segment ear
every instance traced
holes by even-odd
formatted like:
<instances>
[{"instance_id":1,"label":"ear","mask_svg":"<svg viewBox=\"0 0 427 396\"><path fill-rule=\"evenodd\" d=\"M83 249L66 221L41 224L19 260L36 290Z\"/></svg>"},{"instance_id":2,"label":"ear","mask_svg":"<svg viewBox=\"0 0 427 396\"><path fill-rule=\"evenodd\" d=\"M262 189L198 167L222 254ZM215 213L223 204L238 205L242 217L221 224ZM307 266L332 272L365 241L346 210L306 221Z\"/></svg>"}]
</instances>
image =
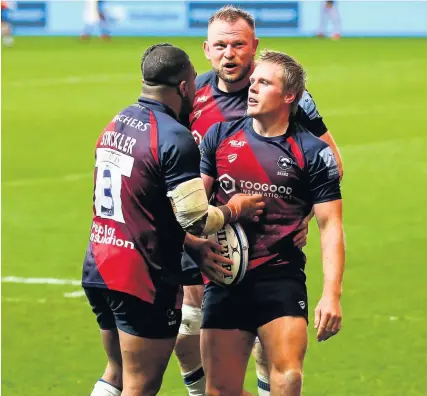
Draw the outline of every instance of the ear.
<instances>
[{"instance_id":1,"label":"ear","mask_svg":"<svg viewBox=\"0 0 427 396\"><path fill-rule=\"evenodd\" d=\"M204 49L205 57L210 61L211 59L210 54L210 50L209 45L207 40L205 40L203 44L203 51Z\"/></svg>"},{"instance_id":2,"label":"ear","mask_svg":"<svg viewBox=\"0 0 427 396\"><path fill-rule=\"evenodd\" d=\"M187 81L181 81L181 82L178 87L183 97L184 95L184 97L188 96L188 85Z\"/></svg>"},{"instance_id":3,"label":"ear","mask_svg":"<svg viewBox=\"0 0 427 396\"><path fill-rule=\"evenodd\" d=\"M293 103L295 101L296 95L295 93L286 93L284 96L284 102L285 104L289 104L289 105Z\"/></svg>"},{"instance_id":4,"label":"ear","mask_svg":"<svg viewBox=\"0 0 427 396\"><path fill-rule=\"evenodd\" d=\"M259 44L259 40L256 36L253 40L253 55L256 56L257 50Z\"/></svg>"}]
</instances>

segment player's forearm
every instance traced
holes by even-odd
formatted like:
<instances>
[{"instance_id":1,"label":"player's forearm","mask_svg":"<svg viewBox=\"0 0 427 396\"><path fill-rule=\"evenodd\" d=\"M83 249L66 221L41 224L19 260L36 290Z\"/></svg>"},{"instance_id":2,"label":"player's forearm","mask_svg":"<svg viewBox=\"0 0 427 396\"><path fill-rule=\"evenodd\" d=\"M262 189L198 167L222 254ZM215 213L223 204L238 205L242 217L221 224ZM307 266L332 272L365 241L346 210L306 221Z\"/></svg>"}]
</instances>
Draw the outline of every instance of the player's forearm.
<instances>
[{"instance_id":1,"label":"player's forearm","mask_svg":"<svg viewBox=\"0 0 427 396\"><path fill-rule=\"evenodd\" d=\"M324 279L323 295L340 297L342 292L342 284L345 261L345 247L342 223L341 219L336 219L326 221L324 225L320 225L320 230Z\"/></svg>"},{"instance_id":2,"label":"player's forearm","mask_svg":"<svg viewBox=\"0 0 427 396\"><path fill-rule=\"evenodd\" d=\"M184 242L184 246L187 248L192 249L196 248L198 245L198 240L201 239L187 232L185 238Z\"/></svg>"},{"instance_id":3,"label":"player's forearm","mask_svg":"<svg viewBox=\"0 0 427 396\"><path fill-rule=\"evenodd\" d=\"M233 209L227 205L216 207L209 205L207 212L202 218L198 220L188 227L186 229L187 232L197 236L207 235L215 233L221 229L225 225L233 221L237 220L237 212L236 214L236 218L233 218ZM191 244L192 240L186 241Z\"/></svg>"}]
</instances>

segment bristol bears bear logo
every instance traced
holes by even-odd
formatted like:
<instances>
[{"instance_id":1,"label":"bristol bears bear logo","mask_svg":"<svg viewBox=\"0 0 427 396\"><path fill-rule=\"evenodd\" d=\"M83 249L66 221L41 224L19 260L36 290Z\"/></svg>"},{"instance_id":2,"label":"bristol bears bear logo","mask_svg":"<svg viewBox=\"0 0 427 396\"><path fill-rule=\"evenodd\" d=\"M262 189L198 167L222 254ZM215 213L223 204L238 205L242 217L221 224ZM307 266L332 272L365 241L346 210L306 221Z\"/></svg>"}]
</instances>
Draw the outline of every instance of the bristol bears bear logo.
<instances>
[{"instance_id":1,"label":"bristol bears bear logo","mask_svg":"<svg viewBox=\"0 0 427 396\"><path fill-rule=\"evenodd\" d=\"M280 156L278 159L277 164L280 169L284 171L285 171L291 168L292 164L292 160L291 159L286 157Z\"/></svg>"}]
</instances>

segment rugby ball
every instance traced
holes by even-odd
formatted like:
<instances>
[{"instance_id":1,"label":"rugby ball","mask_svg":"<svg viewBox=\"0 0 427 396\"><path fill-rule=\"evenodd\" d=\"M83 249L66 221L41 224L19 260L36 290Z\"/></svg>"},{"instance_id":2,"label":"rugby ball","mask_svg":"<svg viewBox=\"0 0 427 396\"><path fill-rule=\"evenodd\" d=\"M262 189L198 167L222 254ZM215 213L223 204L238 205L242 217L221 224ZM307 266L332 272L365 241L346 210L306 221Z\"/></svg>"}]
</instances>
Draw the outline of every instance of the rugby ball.
<instances>
[{"instance_id":1,"label":"rugby ball","mask_svg":"<svg viewBox=\"0 0 427 396\"><path fill-rule=\"evenodd\" d=\"M234 265L222 264L222 267L232 272L232 275L226 275L220 274L223 276L221 284L226 285L231 285L239 283L243 278L246 272L248 264L248 241L245 233L241 225L237 223L231 223L226 225L219 231L215 234L209 235L208 239L223 246L225 250L220 253L223 257L232 259Z\"/></svg>"}]
</instances>

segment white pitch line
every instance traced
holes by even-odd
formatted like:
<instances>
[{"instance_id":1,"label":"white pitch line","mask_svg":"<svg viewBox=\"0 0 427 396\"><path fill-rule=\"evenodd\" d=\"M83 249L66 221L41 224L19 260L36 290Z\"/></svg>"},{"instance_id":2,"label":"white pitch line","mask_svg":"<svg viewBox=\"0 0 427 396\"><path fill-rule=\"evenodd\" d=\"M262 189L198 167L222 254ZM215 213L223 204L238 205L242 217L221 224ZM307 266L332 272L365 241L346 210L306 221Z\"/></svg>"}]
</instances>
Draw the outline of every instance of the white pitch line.
<instances>
[{"instance_id":1,"label":"white pitch line","mask_svg":"<svg viewBox=\"0 0 427 396\"><path fill-rule=\"evenodd\" d=\"M29 278L10 276L1 278L2 283L6 283L27 284L37 284L60 285L69 285L80 286L82 281L78 280L64 279L52 278Z\"/></svg>"},{"instance_id":2,"label":"white pitch line","mask_svg":"<svg viewBox=\"0 0 427 396\"><path fill-rule=\"evenodd\" d=\"M81 281L77 280L52 278L26 278L22 277L8 276L1 279L2 283L32 284L66 285L81 286ZM425 319L422 317L404 316L400 317L387 315L372 315L364 317L354 317L354 319L370 319L374 318L387 320L392 322L401 320L418 321L424 320ZM45 298L34 300L10 297L2 297L2 301L6 302L21 303L45 303L49 300ZM86 293L82 290L76 290L78 291L64 293L62 297L69 298L79 298L84 296Z\"/></svg>"},{"instance_id":3,"label":"white pitch line","mask_svg":"<svg viewBox=\"0 0 427 396\"><path fill-rule=\"evenodd\" d=\"M64 293L64 297L69 298L77 298L85 296L85 292L82 290L78 290L80 291L76 291L69 293Z\"/></svg>"},{"instance_id":4,"label":"white pitch line","mask_svg":"<svg viewBox=\"0 0 427 396\"><path fill-rule=\"evenodd\" d=\"M47 301L48 300L44 298L42 299L37 299L33 300L20 298L7 297L3 297L2 300L3 302L22 303L46 303Z\"/></svg>"},{"instance_id":5,"label":"white pitch line","mask_svg":"<svg viewBox=\"0 0 427 396\"><path fill-rule=\"evenodd\" d=\"M59 285L66 285L81 286L81 281L77 280L66 279L50 278L26 278L22 277L8 276L1 279L2 283L28 284L32 284ZM66 298L77 298L82 297L86 294L83 290L77 290L77 291L65 293L62 295ZM14 298L6 297L2 300L9 302L24 302L25 300L18 298ZM42 303L46 302L46 299L40 299L36 302Z\"/></svg>"}]
</instances>

